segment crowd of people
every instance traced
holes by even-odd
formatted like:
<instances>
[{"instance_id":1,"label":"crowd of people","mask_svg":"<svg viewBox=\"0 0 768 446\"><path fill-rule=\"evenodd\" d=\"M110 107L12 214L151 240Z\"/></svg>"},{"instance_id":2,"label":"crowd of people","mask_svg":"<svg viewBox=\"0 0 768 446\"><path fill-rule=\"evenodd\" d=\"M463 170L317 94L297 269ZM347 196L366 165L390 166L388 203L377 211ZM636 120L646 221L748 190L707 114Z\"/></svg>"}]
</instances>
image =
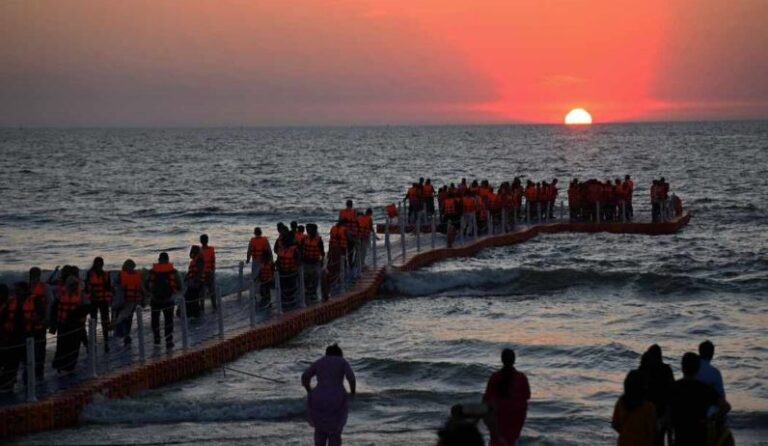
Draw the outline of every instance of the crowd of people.
<instances>
[{"instance_id":1,"label":"crowd of people","mask_svg":"<svg viewBox=\"0 0 768 446\"><path fill-rule=\"evenodd\" d=\"M480 234L490 227L498 227L505 221L511 225L517 221L538 222L554 218L557 200L559 195L558 179L535 182L531 180L523 181L518 176L510 182L503 182L495 188L486 180L469 182L463 177L458 184L452 183L439 187L436 192L430 178L421 178L409 187L403 200L407 208L407 223L416 223L422 214L428 220L437 211L440 222L448 228L462 226L467 234L473 231L476 223ZM570 220L574 222L597 222L632 221L634 217L633 199L635 186L629 174L622 179L608 180L603 182L596 179L581 181L575 178L569 183L567 193ZM681 215L682 203L677 196L669 194L669 185L663 177L658 180L654 180L651 189L652 217L654 222L664 221L672 215ZM502 218L502 213L506 213L506 219ZM492 221L488 224L489 213Z\"/></svg>"},{"instance_id":2,"label":"crowd of people","mask_svg":"<svg viewBox=\"0 0 768 446\"><path fill-rule=\"evenodd\" d=\"M154 345L174 348L174 318L181 315L175 296L183 291L186 316L199 319L204 313L206 300L210 302L213 312L217 311L219 303L216 294L216 251L207 234L201 234L198 244L191 246L187 270L183 277L171 262L168 253L163 252L148 271L139 270L132 259L125 260L119 272L105 271L103 258L97 257L84 275L77 266L67 265L52 272L47 280L42 280L42 270L36 267L30 269L28 280L15 283L12 289L0 283L0 392L12 391L17 380L20 366L26 364L26 339L34 338L35 376L38 381L45 377L47 333L56 334L56 348L52 366L58 373L72 373L76 368L81 348L88 345L89 330L86 324L88 316L100 323L104 350L109 353L111 336L121 338L124 345L132 344L131 332L136 307L149 305L151 312L151 327ZM306 298L327 300L333 286L343 280L343 274L350 276L358 275L363 269L373 233L373 211L358 212L348 200L335 225L331 228L328 251L315 223L300 225L294 221L289 225L277 224L278 237L273 247L257 226L246 250L246 263L250 263L256 298L260 307L265 308L271 305L271 295L278 279L284 306L297 305L298 286L303 285ZM21 376L26 383L28 370L24 370Z\"/></svg>"},{"instance_id":3,"label":"crowd of people","mask_svg":"<svg viewBox=\"0 0 768 446\"><path fill-rule=\"evenodd\" d=\"M611 425L618 434L617 446L702 446L706 445L727 446L735 444L726 422L726 416L731 408L726 398L721 372L711 364L715 348L713 342L705 341L699 345L698 353L686 352L681 359L682 377L676 381L671 367L663 361L661 348L654 344L643 354L638 368L629 372L624 381L624 391L615 405ZM481 405L456 405L451 410L451 417L438 434L438 446L482 446L486 443L476 425L480 420L484 421L489 431L491 446L516 445L527 416L528 403L531 393L526 375L514 368L515 352L506 348L502 353L502 369L489 378Z\"/></svg>"}]
</instances>

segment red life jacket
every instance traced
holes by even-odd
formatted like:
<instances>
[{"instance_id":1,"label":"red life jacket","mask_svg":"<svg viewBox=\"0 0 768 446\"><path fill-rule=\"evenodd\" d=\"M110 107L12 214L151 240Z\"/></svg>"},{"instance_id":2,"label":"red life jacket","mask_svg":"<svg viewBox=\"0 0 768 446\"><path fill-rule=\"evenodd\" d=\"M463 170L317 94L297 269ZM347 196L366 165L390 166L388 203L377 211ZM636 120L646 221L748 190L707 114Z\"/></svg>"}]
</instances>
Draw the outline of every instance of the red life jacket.
<instances>
[{"instance_id":1,"label":"red life jacket","mask_svg":"<svg viewBox=\"0 0 768 446\"><path fill-rule=\"evenodd\" d=\"M527 187L525 191L525 195L528 202L532 203L537 201L538 195L535 186L531 185L531 186Z\"/></svg>"},{"instance_id":2,"label":"red life jacket","mask_svg":"<svg viewBox=\"0 0 768 446\"><path fill-rule=\"evenodd\" d=\"M346 250L348 246L347 231L345 227L337 225L331 228L330 233L330 247L336 247L342 250Z\"/></svg>"},{"instance_id":3,"label":"red life jacket","mask_svg":"<svg viewBox=\"0 0 768 446\"><path fill-rule=\"evenodd\" d=\"M142 298L142 274L137 271L126 271L124 270L120 272L120 283L123 289L125 301L135 303L141 302Z\"/></svg>"},{"instance_id":4,"label":"red life jacket","mask_svg":"<svg viewBox=\"0 0 768 446\"><path fill-rule=\"evenodd\" d=\"M251 256L256 262L261 262L265 252L267 252L270 248L269 243L267 238L262 236L252 237L249 243L250 248L251 252Z\"/></svg>"},{"instance_id":5,"label":"red life jacket","mask_svg":"<svg viewBox=\"0 0 768 446\"><path fill-rule=\"evenodd\" d=\"M314 263L318 262L322 259L323 255L321 248L322 239L319 235L314 237L307 236L302 246L303 252L303 260Z\"/></svg>"},{"instance_id":6,"label":"red life jacket","mask_svg":"<svg viewBox=\"0 0 768 446\"><path fill-rule=\"evenodd\" d=\"M354 208L344 208L340 213L340 219L344 221L347 229L347 236L352 239L357 238L359 231L358 227L357 212Z\"/></svg>"},{"instance_id":7,"label":"red life jacket","mask_svg":"<svg viewBox=\"0 0 768 446\"><path fill-rule=\"evenodd\" d=\"M74 293L70 293L67 287L63 286L60 288L59 297L57 320L59 324L64 324L68 322L72 313L83 304L82 294L79 289L79 284L78 289ZM81 318L85 319L85 313Z\"/></svg>"},{"instance_id":8,"label":"red life jacket","mask_svg":"<svg viewBox=\"0 0 768 446\"><path fill-rule=\"evenodd\" d=\"M171 298L173 294L179 290L179 286L176 281L176 274L174 274L174 265L171 263L155 263L150 272L149 287L153 294L153 298L159 300L166 300ZM157 290L156 285L160 283L160 278L164 278L167 282L169 289L170 295L157 295L158 291L164 291L162 290Z\"/></svg>"},{"instance_id":9,"label":"red life jacket","mask_svg":"<svg viewBox=\"0 0 768 446\"><path fill-rule=\"evenodd\" d=\"M394 204L390 204L386 206L386 208L387 216L391 219L396 218L398 215L397 206Z\"/></svg>"},{"instance_id":10,"label":"red life jacket","mask_svg":"<svg viewBox=\"0 0 768 446\"><path fill-rule=\"evenodd\" d=\"M468 196L463 198L462 202L463 208L463 213L466 214L474 213L476 209L476 204L474 198Z\"/></svg>"},{"instance_id":11,"label":"red life jacket","mask_svg":"<svg viewBox=\"0 0 768 446\"><path fill-rule=\"evenodd\" d=\"M111 284L109 279L109 275L105 270L101 273L94 271L89 271L88 273L87 282L88 288L92 302L105 302L110 303L112 299L112 295Z\"/></svg>"},{"instance_id":12,"label":"red life jacket","mask_svg":"<svg viewBox=\"0 0 768 446\"><path fill-rule=\"evenodd\" d=\"M204 273L208 274L216 271L215 262L216 262L215 247L209 245L201 248L201 253L203 257L204 261Z\"/></svg>"},{"instance_id":13,"label":"red life jacket","mask_svg":"<svg viewBox=\"0 0 768 446\"><path fill-rule=\"evenodd\" d=\"M422 197L425 198L433 198L434 196L434 189L432 185L430 184L425 184L422 189Z\"/></svg>"},{"instance_id":14,"label":"red life jacket","mask_svg":"<svg viewBox=\"0 0 768 446\"><path fill-rule=\"evenodd\" d=\"M367 215L362 215L357 218L361 238L366 239L372 232L373 228L373 224L372 217Z\"/></svg>"},{"instance_id":15,"label":"red life jacket","mask_svg":"<svg viewBox=\"0 0 768 446\"><path fill-rule=\"evenodd\" d=\"M31 296L33 300L39 300L42 302L43 308L48 308L48 294L49 288L47 284L43 282L38 282L31 286Z\"/></svg>"},{"instance_id":16,"label":"red life jacket","mask_svg":"<svg viewBox=\"0 0 768 446\"><path fill-rule=\"evenodd\" d=\"M502 207L502 197L498 194L491 193L489 196L489 206L490 210L495 211L499 211Z\"/></svg>"},{"instance_id":17,"label":"red life jacket","mask_svg":"<svg viewBox=\"0 0 768 446\"><path fill-rule=\"evenodd\" d=\"M295 273L298 269L298 265L296 259L296 255L297 247L294 245L290 246L290 247L282 249L278 254L278 265L281 273Z\"/></svg>"},{"instance_id":18,"label":"red life jacket","mask_svg":"<svg viewBox=\"0 0 768 446\"><path fill-rule=\"evenodd\" d=\"M456 199L452 198L446 198L444 204L444 214L447 216L453 216L457 214L456 205Z\"/></svg>"}]
</instances>

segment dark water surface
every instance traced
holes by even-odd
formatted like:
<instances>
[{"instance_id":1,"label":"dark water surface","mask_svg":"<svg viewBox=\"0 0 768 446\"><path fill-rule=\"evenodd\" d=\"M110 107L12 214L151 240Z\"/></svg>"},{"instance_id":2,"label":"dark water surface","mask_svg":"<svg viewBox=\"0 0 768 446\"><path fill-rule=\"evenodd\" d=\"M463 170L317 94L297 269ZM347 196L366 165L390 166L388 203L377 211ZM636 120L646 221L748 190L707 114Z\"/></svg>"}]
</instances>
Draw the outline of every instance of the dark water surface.
<instances>
[{"instance_id":1,"label":"dark water surface","mask_svg":"<svg viewBox=\"0 0 768 446\"><path fill-rule=\"evenodd\" d=\"M208 231L220 257L223 282L232 279L253 225L269 226L271 239L276 221L316 221L326 230L345 197L378 208L404 194L404 185L420 175L431 176L438 185L464 176L490 179L495 184L523 173L536 179L609 178L630 173L635 179L638 212L645 213L650 179L664 175L694 215L691 225L677 235L654 237L603 234L542 236L519 246L485 251L475 258L450 260L417 272L392 275L383 298L342 319L308 331L282 347L248 354L232 367L288 381L283 385L220 371L126 400L98 402L86 410L81 427L23 438L19 444L309 444L311 432L304 420L300 372L332 342L339 341L358 374L360 395L354 403L344 443L360 445L429 444L452 403L477 400L505 345L517 349L519 368L528 374L534 394L522 444L585 445L614 443L609 419L626 371L637 365L641 351L658 341L679 377L679 357L707 338L717 344L715 363L723 372L738 444L768 444L768 205L768 122L608 125L576 130L557 126L289 129L107 130L0 130L0 197L0 280L10 281L31 264L49 268L67 262L87 266L94 255L102 255L113 269L129 256L146 266L164 249L178 264L199 233Z\"/></svg>"}]
</instances>

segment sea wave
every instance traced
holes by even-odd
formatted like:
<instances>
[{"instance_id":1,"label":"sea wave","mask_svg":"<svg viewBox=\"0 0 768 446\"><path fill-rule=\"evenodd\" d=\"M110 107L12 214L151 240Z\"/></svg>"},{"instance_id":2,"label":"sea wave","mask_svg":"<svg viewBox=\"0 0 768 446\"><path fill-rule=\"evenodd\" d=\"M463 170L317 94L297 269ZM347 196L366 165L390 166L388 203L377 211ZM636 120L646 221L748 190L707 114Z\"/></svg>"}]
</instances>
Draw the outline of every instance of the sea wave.
<instances>
[{"instance_id":1,"label":"sea wave","mask_svg":"<svg viewBox=\"0 0 768 446\"><path fill-rule=\"evenodd\" d=\"M515 268L485 268L441 271L395 272L389 275L383 289L389 293L407 296L420 296L461 294L469 290L479 295L503 292L509 295L539 294L574 287L612 286L621 288L631 286L644 295L679 295L690 296L699 293L721 292L738 293L752 293L756 291L768 289L766 281L758 277L728 278L696 277L684 274L673 274L658 272L639 272L565 268L549 269Z\"/></svg>"}]
</instances>

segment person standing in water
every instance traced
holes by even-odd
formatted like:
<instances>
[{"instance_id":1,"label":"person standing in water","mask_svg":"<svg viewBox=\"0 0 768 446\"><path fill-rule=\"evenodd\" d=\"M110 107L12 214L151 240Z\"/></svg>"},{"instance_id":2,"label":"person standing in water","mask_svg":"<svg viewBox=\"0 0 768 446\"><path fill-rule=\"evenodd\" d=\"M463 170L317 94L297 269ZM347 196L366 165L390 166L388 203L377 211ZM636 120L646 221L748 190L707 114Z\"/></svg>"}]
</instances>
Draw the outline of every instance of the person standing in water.
<instances>
[{"instance_id":1,"label":"person standing in water","mask_svg":"<svg viewBox=\"0 0 768 446\"><path fill-rule=\"evenodd\" d=\"M490 446L516 445L527 416L528 402L531 396L529 384L525 374L516 370L514 366L516 358L514 350L509 349L503 349L501 356L503 366L501 370L495 373L489 378L483 399L492 412L493 428L489 426L491 437Z\"/></svg>"},{"instance_id":2,"label":"person standing in water","mask_svg":"<svg viewBox=\"0 0 768 446\"><path fill-rule=\"evenodd\" d=\"M348 413L348 401L356 395L356 381L355 376L349 364L343 357L343 353L337 343L327 347L325 356L313 363L302 375L302 384L308 395L308 410L310 425L315 428L314 437L314 446L338 446L342 445L341 434L347 421ZM348 382L350 391L348 395L343 383L345 376ZM314 389L310 386L313 377L317 377L317 384Z\"/></svg>"}]
</instances>

